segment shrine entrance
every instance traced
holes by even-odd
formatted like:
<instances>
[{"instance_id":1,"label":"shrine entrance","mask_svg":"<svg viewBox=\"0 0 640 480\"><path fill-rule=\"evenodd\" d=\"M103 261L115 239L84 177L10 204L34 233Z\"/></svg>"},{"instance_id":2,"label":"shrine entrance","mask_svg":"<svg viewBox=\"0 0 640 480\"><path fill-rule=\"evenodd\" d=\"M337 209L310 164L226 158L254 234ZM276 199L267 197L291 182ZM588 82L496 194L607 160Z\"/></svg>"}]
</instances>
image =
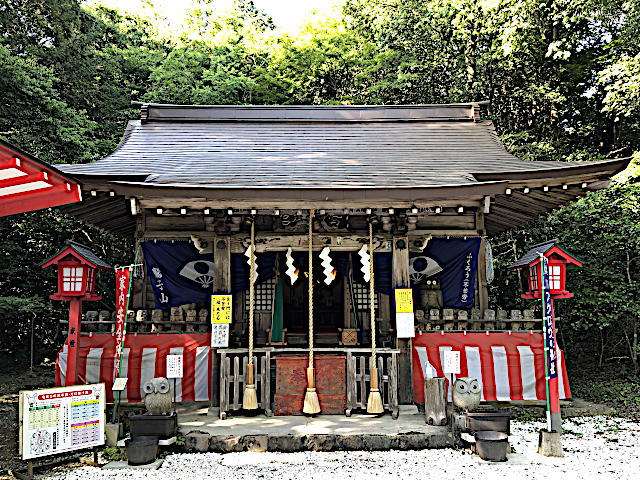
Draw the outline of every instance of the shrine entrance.
<instances>
[{"instance_id":1,"label":"shrine entrance","mask_svg":"<svg viewBox=\"0 0 640 480\"><path fill-rule=\"evenodd\" d=\"M345 325L344 321L345 309L345 278L338 274L333 282L328 286L320 281L314 284L314 340L319 345L337 346L339 344L340 332ZM308 279L302 275L293 286L288 282L283 282L283 306L284 326L288 345L308 345L308 312L309 308L308 299Z\"/></svg>"}]
</instances>

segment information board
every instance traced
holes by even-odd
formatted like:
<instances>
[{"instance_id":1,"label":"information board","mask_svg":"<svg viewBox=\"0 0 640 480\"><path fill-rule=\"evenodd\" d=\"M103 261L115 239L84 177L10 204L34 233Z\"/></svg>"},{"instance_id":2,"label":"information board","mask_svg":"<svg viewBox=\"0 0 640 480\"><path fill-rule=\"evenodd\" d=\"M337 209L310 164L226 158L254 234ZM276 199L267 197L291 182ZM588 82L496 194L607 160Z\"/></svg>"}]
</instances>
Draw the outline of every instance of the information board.
<instances>
[{"instance_id":1,"label":"information board","mask_svg":"<svg viewBox=\"0 0 640 480\"><path fill-rule=\"evenodd\" d=\"M230 324L232 319L232 295L211 295L211 320L212 324Z\"/></svg>"},{"instance_id":2,"label":"information board","mask_svg":"<svg viewBox=\"0 0 640 480\"><path fill-rule=\"evenodd\" d=\"M211 343L211 348L227 348L229 345L229 324L212 324Z\"/></svg>"},{"instance_id":3,"label":"information board","mask_svg":"<svg viewBox=\"0 0 640 480\"><path fill-rule=\"evenodd\" d=\"M460 374L461 370L460 359L460 351L446 350L444 354L443 373L448 374Z\"/></svg>"},{"instance_id":4,"label":"information board","mask_svg":"<svg viewBox=\"0 0 640 480\"><path fill-rule=\"evenodd\" d=\"M396 288L395 290L396 330L398 338L411 338L415 337L415 325L413 305L412 290L411 288Z\"/></svg>"},{"instance_id":5,"label":"information board","mask_svg":"<svg viewBox=\"0 0 640 480\"><path fill-rule=\"evenodd\" d=\"M166 368L166 377L169 379L174 378L183 378L183 355L167 355L166 358L167 363Z\"/></svg>"},{"instance_id":6,"label":"information board","mask_svg":"<svg viewBox=\"0 0 640 480\"><path fill-rule=\"evenodd\" d=\"M396 313L413 313L413 297L411 288L396 288L395 293Z\"/></svg>"},{"instance_id":7,"label":"information board","mask_svg":"<svg viewBox=\"0 0 640 480\"><path fill-rule=\"evenodd\" d=\"M71 386L20 392L19 405L20 428L19 437L19 450L23 460L30 459L98 446L104 444L106 385L100 384Z\"/></svg>"}]
</instances>

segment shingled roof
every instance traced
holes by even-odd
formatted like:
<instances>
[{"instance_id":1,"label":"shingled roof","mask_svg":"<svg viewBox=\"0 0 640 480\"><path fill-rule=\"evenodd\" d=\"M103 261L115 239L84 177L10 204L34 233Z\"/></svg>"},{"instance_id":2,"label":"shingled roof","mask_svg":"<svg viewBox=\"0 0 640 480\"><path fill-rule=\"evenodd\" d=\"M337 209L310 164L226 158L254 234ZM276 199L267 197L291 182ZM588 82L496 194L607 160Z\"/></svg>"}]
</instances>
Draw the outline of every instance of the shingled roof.
<instances>
[{"instance_id":1,"label":"shingled roof","mask_svg":"<svg viewBox=\"0 0 640 480\"><path fill-rule=\"evenodd\" d=\"M588 162L534 162L522 160L508 153L499 140L491 122L481 120L477 103L459 104L392 106L207 106L140 104L142 118L129 122L118 148L110 155L91 164L57 165L61 170L79 180L90 193L81 206L70 208L69 213L114 232L129 235L136 227L129 207L144 198L143 208L157 208L169 203L199 208L224 209L230 206L287 208L406 208L450 205L485 206L484 224L488 233L496 233L518 226L591 190L605 188L610 177L627 166L629 158Z\"/></svg>"},{"instance_id":2,"label":"shingled roof","mask_svg":"<svg viewBox=\"0 0 640 480\"><path fill-rule=\"evenodd\" d=\"M556 237L556 239L548 240L532 246L527 252L515 262L508 268L515 268L520 267L527 266L540 257L540 255L543 255L555 245L557 244L558 240Z\"/></svg>"},{"instance_id":3,"label":"shingled roof","mask_svg":"<svg viewBox=\"0 0 640 480\"><path fill-rule=\"evenodd\" d=\"M547 172L552 170L579 168L593 163L539 162L524 161L508 153L497 137L491 121L479 121L475 104L391 106L188 106L143 104L141 120L131 121L118 148L114 153L94 163L58 166L64 171L77 177L101 177L114 181L132 181L153 185L198 186L209 188L275 187L280 188L302 187L319 188L347 187L354 188L442 186L478 183L477 175L492 174L499 180L501 173Z\"/></svg>"}]
</instances>

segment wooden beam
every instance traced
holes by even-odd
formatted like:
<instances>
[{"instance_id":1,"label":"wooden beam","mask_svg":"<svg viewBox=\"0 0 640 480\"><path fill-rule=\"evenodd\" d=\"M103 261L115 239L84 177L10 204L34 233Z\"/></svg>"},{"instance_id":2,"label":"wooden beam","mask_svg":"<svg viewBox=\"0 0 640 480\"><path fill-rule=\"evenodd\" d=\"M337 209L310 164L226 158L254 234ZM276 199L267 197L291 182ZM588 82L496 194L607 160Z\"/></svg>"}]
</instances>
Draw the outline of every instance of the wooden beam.
<instances>
[{"instance_id":1,"label":"wooden beam","mask_svg":"<svg viewBox=\"0 0 640 480\"><path fill-rule=\"evenodd\" d=\"M259 253L271 251L283 251L290 247L295 251L308 251L308 235L285 235L269 232L271 233L261 233L256 237L255 246L255 251ZM319 234L313 234L314 249L319 251L326 246L330 247L333 251L352 251L360 249L362 245L368 243L368 237L363 235ZM376 234L373 239L374 252L390 252L392 248L392 235ZM231 237L231 249L232 253L244 253L249 245L249 236L246 234L237 234Z\"/></svg>"},{"instance_id":2,"label":"wooden beam","mask_svg":"<svg viewBox=\"0 0 640 480\"><path fill-rule=\"evenodd\" d=\"M548 211L545 207L531 204L531 202L524 202L517 198L512 198L504 196L500 196L495 199L494 206L503 207L512 210L527 214L533 210L540 213Z\"/></svg>"},{"instance_id":3,"label":"wooden beam","mask_svg":"<svg viewBox=\"0 0 640 480\"><path fill-rule=\"evenodd\" d=\"M498 215L507 218L513 219L523 224L528 222L534 219L538 216L533 212L526 214L505 207L494 205L492 215Z\"/></svg>"}]
</instances>

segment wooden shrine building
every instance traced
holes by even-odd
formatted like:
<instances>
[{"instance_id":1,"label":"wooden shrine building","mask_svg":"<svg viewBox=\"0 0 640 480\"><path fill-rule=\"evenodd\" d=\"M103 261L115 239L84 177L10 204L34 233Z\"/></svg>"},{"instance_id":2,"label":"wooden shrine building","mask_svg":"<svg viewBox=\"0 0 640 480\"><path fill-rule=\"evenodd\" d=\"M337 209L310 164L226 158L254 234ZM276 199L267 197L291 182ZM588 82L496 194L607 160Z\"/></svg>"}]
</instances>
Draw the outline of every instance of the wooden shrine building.
<instances>
[{"instance_id":1,"label":"wooden shrine building","mask_svg":"<svg viewBox=\"0 0 640 480\"><path fill-rule=\"evenodd\" d=\"M503 352L518 354L523 366L537 362L540 323L530 311L502 313L488 309L488 237L523 224L590 191L607 187L611 176L627 167L628 159L565 163L524 161L509 154L499 140L491 122L482 120L478 104L391 106L196 106L140 104L141 119L130 121L116 152L94 163L56 166L81 184L84 200L66 211L118 235L134 237L145 264L144 276L134 280L135 290L128 323L125 374L129 376L128 401L139 401L141 379L162 374L167 353L184 353L186 376L177 383L179 401L207 401L221 406L221 414L240 409L247 368L250 316L254 321L253 350L259 406L270 413L299 414L306 382L304 373L309 346L309 225L311 221L313 292L313 330L317 388L323 413L345 413L366 408L372 341L375 337L380 388L385 408L397 415L398 405L424 401L419 387L424 375L442 374L438 350L457 347L466 352L462 373L483 378L484 399L526 399L541 394L535 376L504 386L498 371ZM86 312L81 339L85 377L110 382L113 365L112 312ZM232 294L232 319L227 347L211 347L210 294ZM416 336L399 335L394 290L412 287ZM360 252L373 245L375 328L371 331L370 289ZM253 315L250 315L248 252L253 224L256 272ZM328 263L318 256L328 246ZM59 365L65 364L65 349L60 352Z\"/></svg>"}]
</instances>

